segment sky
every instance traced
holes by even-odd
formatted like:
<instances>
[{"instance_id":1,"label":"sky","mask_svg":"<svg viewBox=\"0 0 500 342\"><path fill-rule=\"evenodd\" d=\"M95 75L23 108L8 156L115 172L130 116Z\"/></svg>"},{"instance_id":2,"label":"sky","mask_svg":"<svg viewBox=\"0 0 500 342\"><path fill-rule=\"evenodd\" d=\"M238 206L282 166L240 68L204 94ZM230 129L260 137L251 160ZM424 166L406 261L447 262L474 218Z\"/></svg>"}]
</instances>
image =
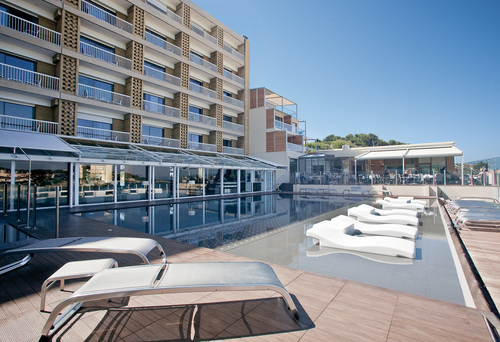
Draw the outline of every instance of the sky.
<instances>
[{"instance_id":1,"label":"sky","mask_svg":"<svg viewBox=\"0 0 500 342\"><path fill-rule=\"evenodd\" d=\"M299 119L307 121L307 137L320 140L331 134L342 136L359 133L373 133L385 141L394 140L409 144L454 141L457 147L464 152L465 162L500 156L500 0L315 0L305 1L287 0L193 0L194 3L238 34L248 37L250 44L250 88L265 87L298 104Z\"/></svg>"}]
</instances>

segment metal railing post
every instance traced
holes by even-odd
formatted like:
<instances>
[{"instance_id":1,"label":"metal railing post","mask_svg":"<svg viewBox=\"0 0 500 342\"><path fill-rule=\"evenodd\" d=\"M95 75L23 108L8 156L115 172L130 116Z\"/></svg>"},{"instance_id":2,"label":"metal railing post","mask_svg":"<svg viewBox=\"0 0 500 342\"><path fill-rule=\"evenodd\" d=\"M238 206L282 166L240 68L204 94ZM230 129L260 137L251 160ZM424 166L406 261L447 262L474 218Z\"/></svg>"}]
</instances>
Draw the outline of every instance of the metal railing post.
<instances>
[{"instance_id":1,"label":"metal railing post","mask_svg":"<svg viewBox=\"0 0 500 342\"><path fill-rule=\"evenodd\" d=\"M59 203L60 191L60 187L58 186L56 186L56 192L55 203L56 207L55 228L55 238L59 238Z\"/></svg>"},{"instance_id":2,"label":"metal railing post","mask_svg":"<svg viewBox=\"0 0 500 342\"><path fill-rule=\"evenodd\" d=\"M8 188L8 183L6 182L4 182L4 186L3 201L3 212L4 216L7 216L7 209L8 193L7 194Z\"/></svg>"},{"instance_id":3,"label":"metal railing post","mask_svg":"<svg viewBox=\"0 0 500 342\"><path fill-rule=\"evenodd\" d=\"M36 184L34 185L33 194L33 229L36 229L36 217L37 201L36 203L37 195L37 186Z\"/></svg>"},{"instance_id":4,"label":"metal railing post","mask_svg":"<svg viewBox=\"0 0 500 342\"><path fill-rule=\"evenodd\" d=\"M21 185L22 184L18 183L17 200L17 222L21 222L20 215L21 197Z\"/></svg>"}]
</instances>

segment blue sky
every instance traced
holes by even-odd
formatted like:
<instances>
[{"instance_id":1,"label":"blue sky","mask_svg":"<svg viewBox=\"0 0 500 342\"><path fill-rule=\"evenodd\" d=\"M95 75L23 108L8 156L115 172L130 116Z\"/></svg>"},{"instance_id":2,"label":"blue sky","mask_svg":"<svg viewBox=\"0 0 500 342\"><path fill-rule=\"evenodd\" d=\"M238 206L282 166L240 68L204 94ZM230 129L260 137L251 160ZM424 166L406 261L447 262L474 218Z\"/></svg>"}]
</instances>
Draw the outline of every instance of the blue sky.
<instances>
[{"instance_id":1,"label":"blue sky","mask_svg":"<svg viewBox=\"0 0 500 342\"><path fill-rule=\"evenodd\" d=\"M312 1L278 0L194 0L193 2L237 33L248 37L250 44L250 88L265 87L297 103L299 107L299 119L307 121L307 136L322 139L331 134L342 136L352 133L373 133L385 141L392 139L406 143L417 143L455 141L457 147L464 152L466 162L500 156L500 0L316 0Z\"/></svg>"}]
</instances>

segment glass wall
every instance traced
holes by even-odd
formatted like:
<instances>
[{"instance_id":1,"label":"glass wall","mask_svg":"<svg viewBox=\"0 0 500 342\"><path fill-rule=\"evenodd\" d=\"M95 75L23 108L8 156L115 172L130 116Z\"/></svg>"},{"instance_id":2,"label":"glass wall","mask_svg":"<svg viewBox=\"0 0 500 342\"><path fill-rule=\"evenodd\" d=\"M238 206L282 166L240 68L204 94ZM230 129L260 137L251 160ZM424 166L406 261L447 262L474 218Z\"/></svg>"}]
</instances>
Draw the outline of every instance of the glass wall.
<instances>
[{"instance_id":1,"label":"glass wall","mask_svg":"<svg viewBox=\"0 0 500 342\"><path fill-rule=\"evenodd\" d=\"M96 164L79 164L79 204L88 204L97 203L114 202L114 189L113 185L114 175L114 165Z\"/></svg>"},{"instance_id":2,"label":"glass wall","mask_svg":"<svg viewBox=\"0 0 500 342\"><path fill-rule=\"evenodd\" d=\"M173 175L174 167L155 167L155 173L154 171L155 178L154 183L153 198L156 199L172 198L173 194Z\"/></svg>"},{"instance_id":3,"label":"glass wall","mask_svg":"<svg viewBox=\"0 0 500 342\"><path fill-rule=\"evenodd\" d=\"M220 195L220 169L205 169L206 174L205 187L205 195Z\"/></svg>"},{"instance_id":4,"label":"glass wall","mask_svg":"<svg viewBox=\"0 0 500 342\"><path fill-rule=\"evenodd\" d=\"M178 197L199 196L203 196L204 181L203 168L179 168L179 190Z\"/></svg>"},{"instance_id":5,"label":"glass wall","mask_svg":"<svg viewBox=\"0 0 500 342\"><path fill-rule=\"evenodd\" d=\"M0 184L0 207L3 211L4 199L4 193L5 189L4 184L6 183L10 183L11 171L11 162L9 161L0 160L0 182L3 184ZM10 188L7 188L7 192L8 190Z\"/></svg>"},{"instance_id":6,"label":"glass wall","mask_svg":"<svg viewBox=\"0 0 500 342\"><path fill-rule=\"evenodd\" d=\"M125 201L144 200L148 199L147 193L148 183L148 169L146 166L134 165L117 165L119 171L118 176L117 197L118 201Z\"/></svg>"},{"instance_id":7,"label":"glass wall","mask_svg":"<svg viewBox=\"0 0 500 342\"><path fill-rule=\"evenodd\" d=\"M254 182L252 188L252 189L254 192L263 191L264 189L264 173L265 172L256 170L255 172L254 170Z\"/></svg>"},{"instance_id":8,"label":"glass wall","mask_svg":"<svg viewBox=\"0 0 500 342\"><path fill-rule=\"evenodd\" d=\"M229 169L225 169L224 172L223 190L223 194L235 193L239 192L237 190L238 183L237 185L237 170Z\"/></svg>"}]
</instances>

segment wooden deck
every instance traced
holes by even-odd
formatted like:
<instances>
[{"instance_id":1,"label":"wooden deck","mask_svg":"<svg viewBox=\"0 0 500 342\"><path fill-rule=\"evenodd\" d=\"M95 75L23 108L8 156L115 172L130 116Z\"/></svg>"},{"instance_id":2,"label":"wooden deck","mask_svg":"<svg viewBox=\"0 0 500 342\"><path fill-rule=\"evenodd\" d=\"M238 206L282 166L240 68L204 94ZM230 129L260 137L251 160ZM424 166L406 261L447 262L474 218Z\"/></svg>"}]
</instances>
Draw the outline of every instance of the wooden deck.
<instances>
[{"instance_id":1,"label":"wooden deck","mask_svg":"<svg viewBox=\"0 0 500 342\"><path fill-rule=\"evenodd\" d=\"M54 340L69 341L174 341L239 339L243 341L493 341L484 318L496 323L493 313L426 298L275 265L271 265L292 296L299 310L300 321L294 320L287 311L281 298L272 292L219 292L133 297L125 308L118 303L97 303L87 307L59 332ZM37 254L27 266L0 277L0 341L37 341L49 313L39 312L40 298L40 287L43 281L67 261L112 257L122 266L139 263L138 257L112 254L68 253ZM167 261L175 262L248 261L243 258L226 253L187 245L163 238L155 237L167 253ZM72 215L62 214L61 236L147 236L141 233L100 223ZM46 310L50 310L68 294L54 286L48 291ZM68 281L67 290L75 290L83 281ZM50 232L42 230L38 233L49 236ZM154 261L160 261L159 255L153 256Z\"/></svg>"}]
</instances>

